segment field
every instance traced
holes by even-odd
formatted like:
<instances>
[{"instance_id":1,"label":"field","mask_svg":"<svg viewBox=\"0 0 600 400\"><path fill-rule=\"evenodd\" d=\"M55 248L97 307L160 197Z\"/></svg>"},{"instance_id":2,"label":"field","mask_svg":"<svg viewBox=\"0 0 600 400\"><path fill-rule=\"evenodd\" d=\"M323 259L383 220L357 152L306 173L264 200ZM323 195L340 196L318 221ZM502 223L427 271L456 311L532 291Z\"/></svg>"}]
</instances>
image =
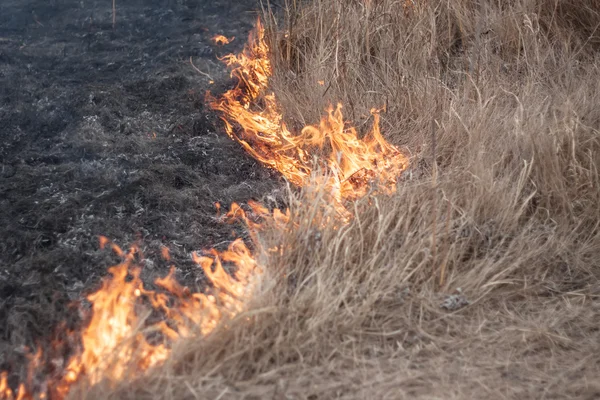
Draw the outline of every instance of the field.
<instances>
[{"instance_id":1,"label":"field","mask_svg":"<svg viewBox=\"0 0 600 400\"><path fill-rule=\"evenodd\" d=\"M120 380L79 378L68 394L73 399L341 399L600 398L600 173L600 4L593 0L437 1L351 0L284 1L280 3L200 5L190 1L161 6L143 2L120 5L116 28L112 29L110 7L94 5L94 25L88 21L90 8L60 5L54 19L6 3L0 15L24 15L1 22L1 36L2 118L8 128L1 150L3 190L0 369L9 371L9 386L28 381L39 390L44 373L60 374L60 367L35 365L35 379L27 374L29 348L43 347L48 361L53 337L49 325L79 329L89 307L83 296L97 290L105 269L119 258L97 248L96 234L123 245L136 241L145 255L141 279L149 286L174 263L177 280L199 292L217 287L188 255L208 246L223 250L235 235L245 239L258 268L242 308L219 319L213 329L169 343L169 358L142 371L134 365ZM380 134L388 143L374 145L366 168L350 169L351 147L317 139L334 133L338 115L325 112L340 102L345 139L352 125L360 139ZM239 68L231 80L214 54L239 53L255 15L258 9L264 30L256 28L244 53L231 64ZM229 208L236 201L245 211L232 226L215 217L215 202ZM236 39L224 48L209 41L216 32ZM57 31L71 25L75 33L61 40ZM169 263L161 259L162 246L170 250ZM275 135L284 145L264 142Z\"/></svg>"}]
</instances>

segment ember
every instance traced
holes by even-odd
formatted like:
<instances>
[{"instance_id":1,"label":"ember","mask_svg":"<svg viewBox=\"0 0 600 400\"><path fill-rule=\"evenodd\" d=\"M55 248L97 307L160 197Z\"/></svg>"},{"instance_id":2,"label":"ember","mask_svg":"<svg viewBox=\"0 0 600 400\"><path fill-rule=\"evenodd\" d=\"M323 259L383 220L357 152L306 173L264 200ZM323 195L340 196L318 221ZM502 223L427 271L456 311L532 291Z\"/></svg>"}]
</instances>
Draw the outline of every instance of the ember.
<instances>
[{"instance_id":1,"label":"ember","mask_svg":"<svg viewBox=\"0 0 600 400\"><path fill-rule=\"evenodd\" d=\"M222 35L215 35L212 39L215 44L220 45L225 45L230 43L236 38L234 37L228 38Z\"/></svg>"}]
</instances>

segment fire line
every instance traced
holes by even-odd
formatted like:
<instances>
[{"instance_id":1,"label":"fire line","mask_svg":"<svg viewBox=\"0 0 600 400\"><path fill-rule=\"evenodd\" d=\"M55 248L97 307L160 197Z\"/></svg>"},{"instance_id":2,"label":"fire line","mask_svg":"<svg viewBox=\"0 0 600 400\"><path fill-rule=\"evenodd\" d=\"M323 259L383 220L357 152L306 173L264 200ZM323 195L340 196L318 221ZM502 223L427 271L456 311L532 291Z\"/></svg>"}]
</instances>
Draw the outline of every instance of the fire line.
<instances>
[{"instance_id":1,"label":"fire line","mask_svg":"<svg viewBox=\"0 0 600 400\"><path fill-rule=\"evenodd\" d=\"M194 293L176 281L174 266L167 276L154 281L161 291L146 290L140 278L141 251L136 245L125 251L105 238L100 238L101 247L110 246L113 251L122 257L122 262L108 269L109 276L103 280L101 288L87 297L92 306L90 323L80 332L69 333L65 341L81 342L80 349L66 361L62 370L40 383L33 378L39 369L42 355L40 349L31 359L27 381L19 385L16 394L9 388L7 372L0 373L0 400L45 399L64 399L72 387L83 379L90 385L106 380L116 383L132 373L139 374L162 363L170 355L170 344L177 340L199 334L203 336L210 334L224 318L230 318L242 312L262 272L253 254L241 239L236 239L226 251L207 250L203 256L195 253L191 256L212 284L209 291ZM327 190L342 221L348 218L345 203L373 193L393 193L398 177L408 167L408 159L394 146L386 142L379 129L379 110L372 109L373 126L366 136L360 139L357 130L344 122L341 104L329 107L319 124L306 126L299 132L291 132L284 123L282 113L274 93L268 91L272 69L263 26L259 19L242 54L225 56L225 63L232 68L231 76L238 79L238 85L218 99L208 96L211 107L220 112L227 134L262 164L278 171L290 182L301 187L316 182ZM257 220L269 218L279 224L286 224L290 214L279 210L270 211L258 203L247 202ZM261 225L234 203L225 217L229 219L242 219L254 238ZM147 317L152 310L162 314L165 320L152 324L148 324ZM222 268L224 263L236 265L236 273L233 277ZM215 43L227 44L230 39L215 36ZM163 338L157 343L148 339L153 335ZM162 249L163 258L169 259L168 250Z\"/></svg>"}]
</instances>

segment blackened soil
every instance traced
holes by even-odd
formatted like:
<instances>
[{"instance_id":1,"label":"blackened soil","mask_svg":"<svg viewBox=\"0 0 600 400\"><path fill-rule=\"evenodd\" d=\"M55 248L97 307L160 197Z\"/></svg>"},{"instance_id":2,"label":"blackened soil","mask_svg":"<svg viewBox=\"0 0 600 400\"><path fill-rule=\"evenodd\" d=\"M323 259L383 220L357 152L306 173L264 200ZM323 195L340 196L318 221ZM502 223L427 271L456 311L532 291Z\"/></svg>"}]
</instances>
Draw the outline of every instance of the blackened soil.
<instances>
[{"instance_id":1,"label":"blackened soil","mask_svg":"<svg viewBox=\"0 0 600 400\"><path fill-rule=\"evenodd\" d=\"M97 235L103 235L124 246L138 241L145 255L144 274L146 281L167 273L169 264L159 257L161 245L169 248L180 279L189 284L202 284L202 276L190 261L190 252L213 246L224 247L231 238L231 227L216 221L214 203L228 204L260 197L275 187L274 179L225 135L217 117L204 103L206 89L217 93L232 85L218 56L241 50L255 17L256 2L243 0L117 0L116 28L113 29L111 0L1 0L0 5L0 370L10 369L13 381L24 372L26 347L43 346L60 321L80 324L71 304L97 288L108 267L119 260L109 251L99 249ZM237 38L229 45L220 48L210 40L215 33ZM198 73L190 63L190 56L195 66L211 77Z\"/></svg>"}]
</instances>

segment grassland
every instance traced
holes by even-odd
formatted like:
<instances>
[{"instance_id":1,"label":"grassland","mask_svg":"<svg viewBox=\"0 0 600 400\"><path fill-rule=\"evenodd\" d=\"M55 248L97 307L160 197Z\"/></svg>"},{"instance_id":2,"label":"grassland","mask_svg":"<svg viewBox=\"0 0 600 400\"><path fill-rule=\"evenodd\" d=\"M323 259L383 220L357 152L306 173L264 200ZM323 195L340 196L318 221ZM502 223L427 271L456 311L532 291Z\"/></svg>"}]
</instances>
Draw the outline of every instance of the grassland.
<instances>
[{"instance_id":1,"label":"grassland","mask_svg":"<svg viewBox=\"0 0 600 400\"><path fill-rule=\"evenodd\" d=\"M411 167L401 176L395 195L365 198L349 206L354 218L347 225L331 227L320 188L291 189L286 202L292 215L286 229L265 226L255 244L264 270L261 285L246 311L205 338L177 344L168 362L148 375L109 388L102 385L72 393L73 398L104 399L353 399L598 398L600 394L600 227L600 52L600 3L590 0L439 1L347 0L318 0L303 2L290 0L281 8L263 4L274 73L270 85L291 128L316 123L329 103L343 102L346 119L362 129L371 123L370 108L386 106L381 116L384 136L411 156Z\"/></svg>"}]
</instances>

